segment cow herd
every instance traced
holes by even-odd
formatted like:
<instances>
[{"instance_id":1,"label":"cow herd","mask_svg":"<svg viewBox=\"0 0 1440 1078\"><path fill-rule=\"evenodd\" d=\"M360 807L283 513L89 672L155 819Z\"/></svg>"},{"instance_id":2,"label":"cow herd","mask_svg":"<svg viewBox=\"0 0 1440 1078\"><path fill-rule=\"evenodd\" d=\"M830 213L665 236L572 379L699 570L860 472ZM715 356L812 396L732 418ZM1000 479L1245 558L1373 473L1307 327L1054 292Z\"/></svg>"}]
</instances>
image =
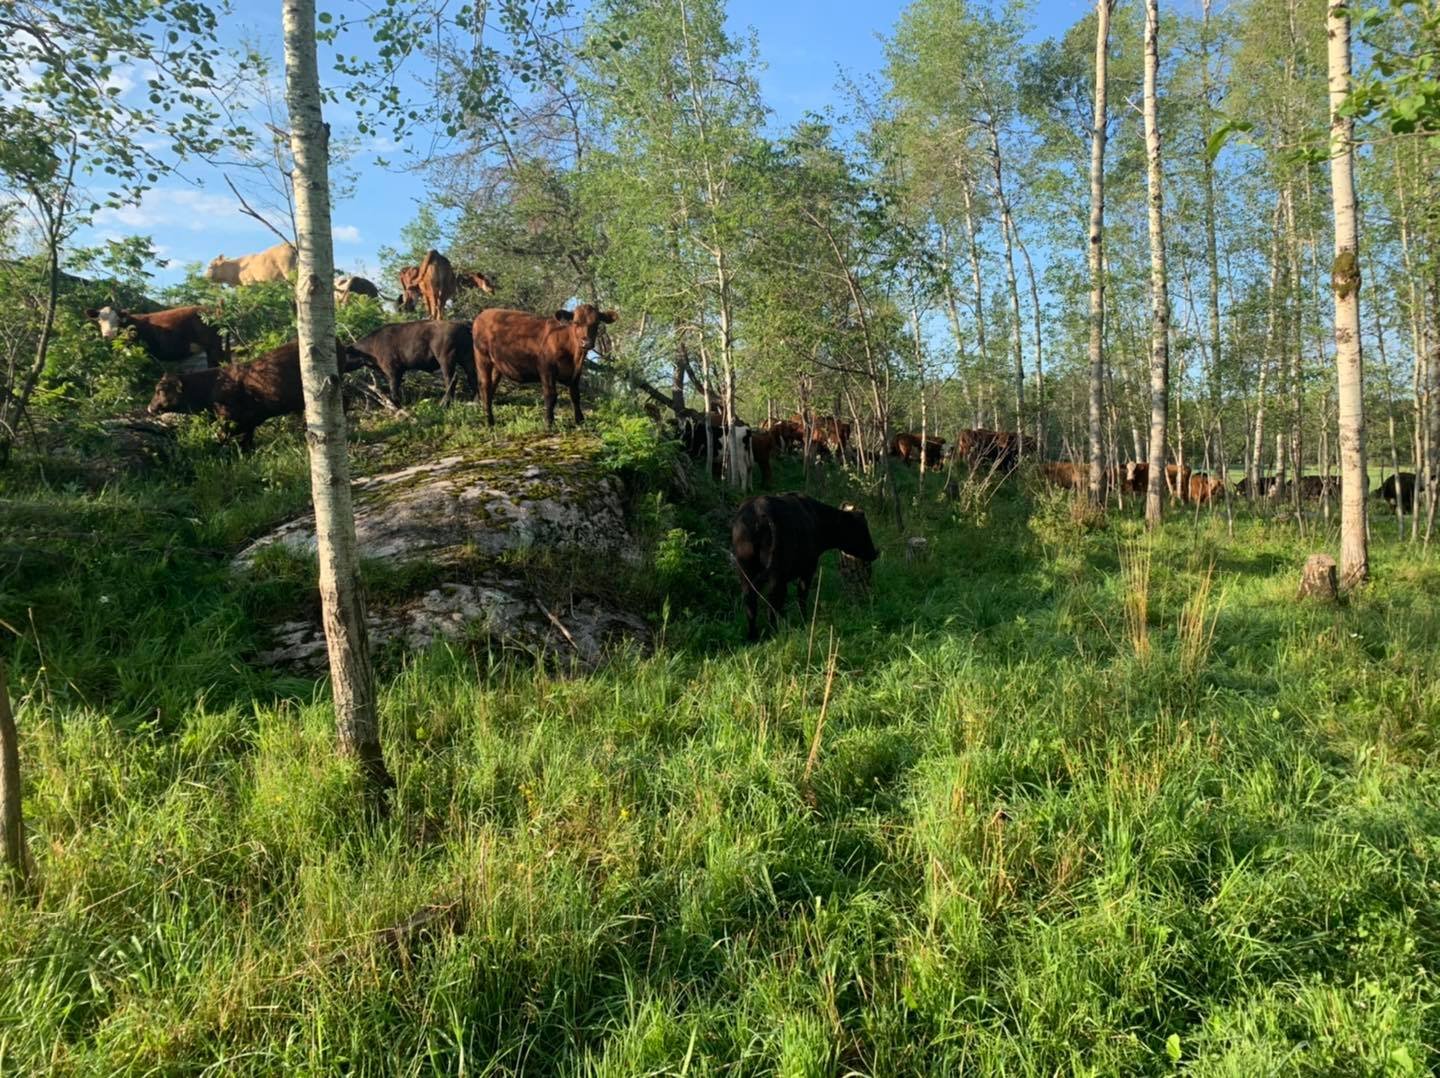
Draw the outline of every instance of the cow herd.
<instances>
[{"instance_id":1,"label":"cow herd","mask_svg":"<svg viewBox=\"0 0 1440 1078\"><path fill-rule=\"evenodd\" d=\"M445 309L460 289L473 288L494 295L496 278L481 272L457 273L446 257L431 249L419 265L402 268L397 306L406 311L423 302L427 320L390 323L349 345L337 340L337 364L342 373L368 366L384 379L390 400L399 405L404 375L413 371L439 372L444 386L443 404L452 401L458 379L463 376L473 397L484 401L487 422L493 425L493 399L499 380L540 384L548 427L553 429L557 386L567 386L577 424L583 420L579 397L581 374L602 325L616 321L616 314L585 303L547 317L495 307L484 310L472 321L445 320ZM137 342L159 363L171 368L158 383L148 409L153 415L168 412L211 413L243 449L252 446L255 429L268 418L302 412L298 342L293 341L246 362L231 362L231 352L201 306L186 306L145 314L110 306L85 311L107 340L131 329ZM206 280L236 286L290 279L296 268L295 248L282 243L268 250L234 259L219 255L205 270ZM354 275L338 275L334 285L337 304L357 294L383 299L375 283ZM204 369L179 369L203 355Z\"/></svg>"}]
</instances>

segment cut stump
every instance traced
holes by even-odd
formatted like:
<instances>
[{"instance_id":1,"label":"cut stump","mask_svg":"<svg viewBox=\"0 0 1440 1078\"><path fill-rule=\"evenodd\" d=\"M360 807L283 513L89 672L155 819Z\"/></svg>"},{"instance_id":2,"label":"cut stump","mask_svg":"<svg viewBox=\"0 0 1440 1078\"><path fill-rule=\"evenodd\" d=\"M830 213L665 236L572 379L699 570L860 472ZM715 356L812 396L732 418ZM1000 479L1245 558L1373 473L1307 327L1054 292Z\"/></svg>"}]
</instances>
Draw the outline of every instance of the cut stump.
<instances>
[{"instance_id":1,"label":"cut stump","mask_svg":"<svg viewBox=\"0 0 1440 1078\"><path fill-rule=\"evenodd\" d=\"M1337 596L1337 566L1334 558L1325 554L1312 554L1307 560L1304 566L1298 594L1299 598L1315 598L1332 602Z\"/></svg>"}]
</instances>

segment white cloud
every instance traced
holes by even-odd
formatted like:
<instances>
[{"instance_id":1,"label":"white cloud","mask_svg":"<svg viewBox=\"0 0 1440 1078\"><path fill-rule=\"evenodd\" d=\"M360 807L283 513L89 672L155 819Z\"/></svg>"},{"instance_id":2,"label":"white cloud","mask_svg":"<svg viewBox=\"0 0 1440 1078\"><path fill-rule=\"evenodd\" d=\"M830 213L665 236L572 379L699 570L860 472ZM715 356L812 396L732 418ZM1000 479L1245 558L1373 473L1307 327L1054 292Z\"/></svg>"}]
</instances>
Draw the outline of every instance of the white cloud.
<instances>
[{"instance_id":1,"label":"white cloud","mask_svg":"<svg viewBox=\"0 0 1440 1078\"><path fill-rule=\"evenodd\" d=\"M332 236L335 241L352 244L361 242L361 235L359 230L356 226L350 225L335 226L332 230Z\"/></svg>"},{"instance_id":2,"label":"white cloud","mask_svg":"<svg viewBox=\"0 0 1440 1078\"><path fill-rule=\"evenodd\" d=\"M250 231L253 225L238 212L238 205L232 198L186 188L154 188L144 192L139 202L116 209L106 208L97 213L95 223L99 226L116 225L138 230L159 228L180 229L193 232L228 231L233 232Z\"/></svg>"}]
</instances>

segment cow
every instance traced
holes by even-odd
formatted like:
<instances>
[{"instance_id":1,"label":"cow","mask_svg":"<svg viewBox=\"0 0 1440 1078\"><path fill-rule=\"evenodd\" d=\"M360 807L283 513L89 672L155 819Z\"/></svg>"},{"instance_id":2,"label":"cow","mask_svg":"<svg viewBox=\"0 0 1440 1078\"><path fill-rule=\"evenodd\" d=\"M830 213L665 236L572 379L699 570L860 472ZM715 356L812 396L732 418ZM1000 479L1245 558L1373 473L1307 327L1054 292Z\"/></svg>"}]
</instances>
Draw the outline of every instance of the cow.
<instances>
[{"instance_id":1,"label":"cow","mask_svg":"<svg viewBox=\"0 0 1440 1078\"><path fill-rule=\"evenodd\" d=\"M427 317L432 320L443 319L445 309L457 290L457 278L452 266L446 257L431 249L426 254L419 267L418 288L427 310Z\"/></svg>"},{"instance_id":2,"label":"cow","mask_svg":"<svg viewBox=\"0 0 1440 1078\"><path fill-rule=\"evenodd\" d=\"M463 374L474 397L479 393L474 361L471 324L461 320L400 322L387 324L351 346L351 354L361 362L376 369L386 378L390 398L398 407L402 402L402 379L407 371L439 371L445 388L441 403L447 405L452 401L458 375Z\"/></svg>"},{"instance_id":3,"label":"cow","mask_svg":"<svg viewBox=\"0 0 1440 1078\"><path fill-rule=\"evenodd\" d=\"M759 430L750 430L750 448L753 459L760 471L763 484L768 487L772 484L773 476L772 459L778 450L777 437L771 432Z\"/></svg>"},{"instance_id":4,"label":"cow","mask_svg":"<svg viewBox=\"0 0 1440 1078\"><path fill-rule=\"evenodd\" d=\"M1409 472L1399 472L1385 478L1373 496L1381 498L1389 504L1392 509L1397 508L1397 502L1402 507L1404 512L1410 513L1414 511L1417 486L1417 475Z\"/></svg>"},{"instance_id":5,"label":"cow","mask_svg":"<svg viewBox=\"0 0 1440 1078\"><path fill-rule=\"evenodd\" d=\"M1042 478L1050 484L1073 490L1081 490L1087 488L1089 475L1087 466L1078 467L1071 462L1061 461L1042 461L1039 466L1039 472Z\"/></svg>"},{"instance_id":6,"label":"cow","mask_svg":"<svg viewBox=\"0 0 1440 1078\"><path fill-rule=\"evenodd\" d=\"M785 608L790 581L796 581L797 595L803 609L815 575L820 554L834 548L869 563L879 558L863 512L837 508L797 492L774 495L760 495L743 501L732 524L732 552L740 580L741 592L747 619L747 640L758 640L758 603L763 594L769 609L769 620L773 623Z\"/></svg>"},{"instance_id":7,"label":"cow","mask_svg":"<svg viewBox=\"0 0 1440 1078\"><path fill-rule=\"evenodd\" d=\"M347 274L343 274L336 277L334 288L335 304L342 305L353 295L367 296L378 301L381 297L378 287L374 283L363 277Z\"/></svg>"},{"instance_id":8,"label":"cow","mask_svg":"<svg viewBox=\"0 0 1440 1078\"><path fill-rule=\"evenodd\" d=\"M586 356L593 348L601 323L613 323L618 315L613 311L602 311L590 304L580 304L572 311L560 309L549 319L510 309L492 308L480 312L473 321L473 348L477 377L485 405L487 425L493 426L493 400L496 384L501 376L519 384L540 383L544 403L547 429L553 430L557 382L568 385L576 424L584 422L578 393Z\"/></svg>"},{"instance_id":9,"label":"cow","mask_svg":"<svg viewBox=\"0 0 1440 1078\"><path fill-rule=\"evenodd\" d=\"M292 341L255 360L183 374L168 373L160 379L147 410L151 415L172 412L196 413L209 410L222 422L227 435L235 435L243 452L253 448L254 430L271 417L303 413L304 403L301 382L298 341ZM336 339L337 358L342 371L354 369L361 364L348 355L346 345Z\"/></svg>"},{"instance_id":10,"label":"cow","mask_svg":"<svg viewBox=\"0 0 1440 1078\"><path fill-rule=\"evenodd\" d=\"M1192 474L1189 485L1189 497L1191 501L1201 505L1208 504L1224 492L1224 483L1221 479L1209 476L1206 472L1197 472Z\"/></svg>"},{"instance_id":11,"label":"cow","mask_svg":"<svg viewBox=\"0 0 1440 1078\"><path fill-rule=\"evenodd\" d=\"M208 367L215 367L229 359L217 329L204 321L204 309L197 306L182 307L146 314L107 306L100 309L87 309L84 315L98 323L103 339L114 339L126 327L133 329L137 339L153 358L162 363L182 363L196 352L205 353Z\"/></svg>"},{"instance_id":12,"label":"cow","mask_svg":"<svg viewBox=\"0 0 1440 1078\"><path fill-rule=\"evenodd\" d=\"M1298 480L1300 498L1307 500L1318 500L1324 495L1334 498L1340 495L1340 481L1338 477L1325 477L1313 475L1303 475ZM1287 485L1286 494L1294 493L1291 486Z\"/></svg>"},{"instance_id":13,"label":"cow","mask_svg":"<svg viewBox=\"0 0 1440 1078\"><path fill-rule=\"evenodd\" d=\"M1172 464L1166 466L1165 472L1167 489L1172 497L1179 497L1182 503L1188 501L1192 475L1192 469L1188 466Z\"/></svg>"},{"instance_id":14,"label":"cow","mask_svg":"<svg viewBox=\"0 0 1440 1078\"><path fill-rule=\"evenodd\" d=\"M1279 493L1281 489L1278 478L1274 477L1260 476L1253 495L1260 497L1269 497ZM1246 477L1241 479L1236 485L1236 494L1243 497L1250 497L1252 493L1250 479Z\"/></svg>"},{"instance_id":15,"label":"cow","mask_svg":"<svg viewBox=\"0 0 1440 1078\"><path fill-rule=\"evenodd\" d=\"M1034 451L1034 440L1014 432L977 428L959 431L955 444L955 453L967 462L972 472L982 467L1007 472L1013 471L1020 457Z\"/></svg>"},{"instance_id":16,"label":"cow","mask_svg":"<svg viewBox=\"0 0 1440 1078\"><path fill-rule=\"evenodd\" d=\"M467 272L458 275L456 281L457 289L466 289L473 288L484 294L491 295L495 294L498 286L495 277L481 272Z\"/></svg>"},{"instance_id":17,"label":"cow","mask_svg":"<svg viewBox=\"0 0 1440 1078\"><path fill-rule=\"evenodd\" d=\"M401 290L400 297L398 303L399 309L406 312L414 311L416 304L421 298L421 292L419 286L419 279L420 271L418 266L405 266L398 271L398 278Z\"/></svg>"},{"instance_id":18,"label":"cow","mask_svg":"<svg viewBox=\"0 0 1440 1078\"><path fill-rule=\"evenodd\" d=\"M693 460L702 461L710 453L712 477L718 481L722 475L726 433L722 414L714 411L703 413L686 408L679 425L678 435L683 449ZM737 476L744 485L751 462L760 463L755 444L762 432L754 431L738 419L731 429L735 437L735 452L739 455L736 466ZM762 475L767 486L771 479L770 456L771 443L766 435L764 461L761 465Z\"/></svg>"},{"instance_id":19,"label":"cow","mask_svg":"<svg viewBox=\"0 0 1440 1078\"><path fill-rule=\"evenodd\" d=\"M907 465L921 457L922 437L917 433L901 433L892 438L889 450L892 457L899 457ZM939 467L943 463L945 438L929 437L922 440L925 466L930 468Z\"/></svg>"},{"instance_id":20,"label":"cow","mask_svg":"<svg viewBox=\"0 0 1440 1078\"><path fill-rule=\"evenodd\" d=\"M778 419L769 423L762 428L773 436L775 449L781 452L790 452L803 445L805 434L803 424L796 418Z\"/></svg>"},{"instance_id":21,"label":"cow","mask_svg":"<svg viewBox=\"0 0 1440 1078\"><path fill-rule=\"evenodd\" d=\"M296 271L297 255L295 247L288 243L280 243L261 252L230 259L222 254L211 261L204 274L207 280L224 285L237 286L274 281L285 281Z\"/></svg>"}]
</instances>

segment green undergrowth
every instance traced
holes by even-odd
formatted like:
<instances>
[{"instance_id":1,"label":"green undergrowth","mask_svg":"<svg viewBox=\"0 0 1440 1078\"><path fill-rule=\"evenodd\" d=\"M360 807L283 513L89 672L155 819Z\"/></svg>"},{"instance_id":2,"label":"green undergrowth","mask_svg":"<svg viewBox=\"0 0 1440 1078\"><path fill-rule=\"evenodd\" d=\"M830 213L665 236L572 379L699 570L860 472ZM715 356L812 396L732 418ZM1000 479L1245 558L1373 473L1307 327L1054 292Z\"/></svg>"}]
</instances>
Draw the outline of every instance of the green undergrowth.
<instances>
[{"instance_id":1,"label":"green undergrowth","mask_svg":"<svg viewBox=\"0 0 1440 1078\"><path fill-rule=\"evenodd\" d=\"M366 823L347 766L336 759L325 686L249 666L263 618L309 594L301 565L240 585L225 568L238 546L305 505L306 462L294 431L268 434L252 458L198 444L167 473L94 491L50 487L23 464L5 478L1 602L19 720L37 893L0 899L0 1073L122 1073L851 1074L1412 1074L1435 1067L1440 910L1439 563L1393 541L1393 523L1377 511L1369 588L1333 607L1294 600L1304 555L1334 546L1318 521L1304 540L1283 521L1184 513L1148 540L1134 511L1094 519L1022 480L947 503L940 479L902 475L903 532L882 500L860 495L882 553L868 595L848 592L826 556L817 605L747 647L728 552L728 505L702 478L683 499L671 484L675 463L635 421L599 412L597 460L627 475L631 514L647 542L645 600L657 622L654 651L622 651L595 674L558 678L474 644L437 647L384 672L379 687L388 762L398 782L388 820ZM415 407L409 425L367 416L355 438L357 469L371 473L467 445L520 443L536 433L534 408L511 403L491 434L471 407ZM832 472L815 488L836 503L853 491ZM602 582L615 567L591 560L575 569ZM776 485L799 486L799 466L784 461ZM906 560L908 537L926 537L928 556Z\"/></svg>"}]
</instances>

